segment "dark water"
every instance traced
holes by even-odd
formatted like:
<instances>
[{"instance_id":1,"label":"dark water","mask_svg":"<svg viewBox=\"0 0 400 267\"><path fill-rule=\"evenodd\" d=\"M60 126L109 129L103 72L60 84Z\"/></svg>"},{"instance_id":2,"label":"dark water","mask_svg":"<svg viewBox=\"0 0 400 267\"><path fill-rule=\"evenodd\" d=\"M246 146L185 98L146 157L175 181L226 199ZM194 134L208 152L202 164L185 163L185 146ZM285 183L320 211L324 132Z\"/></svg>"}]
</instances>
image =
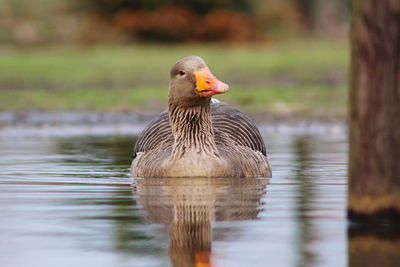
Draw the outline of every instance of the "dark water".
<instances>
[{"instance_id":1,"label":"dark water","mask_svg":"<svg viewBox=\"0 0 400 267\"><path fill-rule=\"evenodd\" d=\"M135 137L95 136L62 138L56 137L1 136L0 143L0 266L196 266L283 266L346 266L348 262L348 246L347 223L345 217L346 193L347 146L344 134L328 135L278 135L270 134L265 137L273 167L273 179L210 179L204 178L182 179L133 179L128 175Z\"/></svg>"}]
</instances>

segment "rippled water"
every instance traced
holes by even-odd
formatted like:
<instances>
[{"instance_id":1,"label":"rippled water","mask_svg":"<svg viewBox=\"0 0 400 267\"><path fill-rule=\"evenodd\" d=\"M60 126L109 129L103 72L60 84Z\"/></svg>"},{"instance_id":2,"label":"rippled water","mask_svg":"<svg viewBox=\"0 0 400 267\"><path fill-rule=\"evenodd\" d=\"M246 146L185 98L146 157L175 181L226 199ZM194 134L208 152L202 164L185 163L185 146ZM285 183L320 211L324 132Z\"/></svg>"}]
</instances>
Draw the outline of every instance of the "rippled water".
<instances>
[{"instance_id":1,"label":"rippled water","mask_svg":"<svg viewBox=\"0 0 400 267\"><path fill-rule=\"evenodd\" d=\"M266 141L273 168L273 179L208 179L204 178L144 179L132 179L129 175L131 153L135 140L132 136L41 137L17 136L1 136L0 142L0 266L196 266L290 266L345 266L347 262L347 223L345 217L346 195L347 144L344 134L324 135L283 135L269 134L264 136Z\"/></svg>"}]
</instances>

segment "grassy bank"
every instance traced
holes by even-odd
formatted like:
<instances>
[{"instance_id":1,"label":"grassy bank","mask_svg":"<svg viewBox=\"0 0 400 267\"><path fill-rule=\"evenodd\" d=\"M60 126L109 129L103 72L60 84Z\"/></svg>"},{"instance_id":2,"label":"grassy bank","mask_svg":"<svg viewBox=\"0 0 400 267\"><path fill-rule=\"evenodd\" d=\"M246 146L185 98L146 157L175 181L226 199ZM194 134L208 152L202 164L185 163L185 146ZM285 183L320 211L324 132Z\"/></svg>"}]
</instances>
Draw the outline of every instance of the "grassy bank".
<instances>
[{"instance_id":1,"label":"grassy bank","mask_svg":"<svg viewBox=\"0 0 400 267\"><path fill-rule=\"evenodd\" d=\"M194 54L203 57L216 76L231 85L231 91L218 97L249 112L266 112L294 114L305 116L325 116L344 117L346 112L346 99L348 48L345 42L331 42L316 40L302 40L258 45L232 46L214 45L201 46L197 45L184 45L158 46L154 45L120 46L98 46L90 48L63 47L22 49L10 48L0 48L0 110L8 110L55 109L129 111L156 111L165 108L170 67L179 58Z\"/></svg>"}]
</instances>

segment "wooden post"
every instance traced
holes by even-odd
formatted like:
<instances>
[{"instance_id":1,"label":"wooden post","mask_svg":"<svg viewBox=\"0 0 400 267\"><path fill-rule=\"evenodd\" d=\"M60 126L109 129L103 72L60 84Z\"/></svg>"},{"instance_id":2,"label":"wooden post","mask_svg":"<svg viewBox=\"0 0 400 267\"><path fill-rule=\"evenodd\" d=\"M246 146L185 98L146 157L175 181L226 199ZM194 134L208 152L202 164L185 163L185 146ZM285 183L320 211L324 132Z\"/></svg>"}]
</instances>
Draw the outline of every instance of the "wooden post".
<instances>
[{"instance_id":1,"label":"wooden post","mask_svg":"<svg viewBox=\"0 0 400 267\"><path fill-rule=\"evenodd\" d=\"M379 219L400 220L400 214L400 0L353 0L353 16L351 37L352 47L352 58L350 92L350 139L348 217L352 219L370 220Z\"/></svg>"}]
</instances>

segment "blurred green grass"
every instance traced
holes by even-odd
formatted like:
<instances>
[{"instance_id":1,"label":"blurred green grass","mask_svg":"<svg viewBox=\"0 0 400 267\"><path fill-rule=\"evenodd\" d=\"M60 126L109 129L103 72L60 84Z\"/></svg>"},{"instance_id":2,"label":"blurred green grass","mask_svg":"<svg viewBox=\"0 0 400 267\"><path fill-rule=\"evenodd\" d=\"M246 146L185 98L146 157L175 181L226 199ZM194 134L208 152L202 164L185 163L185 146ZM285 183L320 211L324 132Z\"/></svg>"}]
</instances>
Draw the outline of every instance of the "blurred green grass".
<instances>
[{"instance_id":1,"label":"blurred green grass","mask_svg":"<svg viewBox=\"0 0 400 267\"><path fill-rule=\"evenodd\" d=\"M347 75L349 52L347 41L307 40L287 40L283 42L264 44L230 45L138 45L131 46L101 45L93 47L0 48L0 110L29 110L33 109L50 110L60 109L72 110L143 111L157 111L166 107L167 94L170 68L178 59L190 55L199 55L205 60L214 74L220 79L231 85L231 91L217 98L238 106L248 112L261 112L292 113L307 116L327 116L344 117L346 113Z\"/></svg>"}]
</instances>

